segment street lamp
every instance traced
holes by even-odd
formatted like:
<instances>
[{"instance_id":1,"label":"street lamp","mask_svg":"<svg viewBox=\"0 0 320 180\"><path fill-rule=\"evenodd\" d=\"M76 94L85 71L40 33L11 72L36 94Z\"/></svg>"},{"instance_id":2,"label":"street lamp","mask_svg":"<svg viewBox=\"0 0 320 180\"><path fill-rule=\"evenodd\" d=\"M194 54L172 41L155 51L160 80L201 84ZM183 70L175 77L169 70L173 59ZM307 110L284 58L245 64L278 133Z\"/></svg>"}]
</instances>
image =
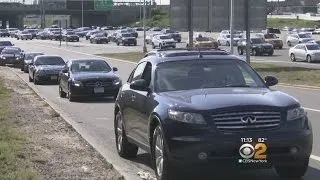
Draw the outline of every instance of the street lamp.
<instances>
[{"instance_id":1,"label":"street lamp","mask_svg":"<svg viewBox=\"0 0 320 180\"><path fill-rule=\"evenodd\" d=\"M144 0L143 7L143 22L144 36L143 41L144 43L143 48L143 52L145 53L147 52L146 41L146 0Z\"/></svg>"},{"instance_id":2,"label":"street lamp","mask_svg":"<svg viewBox=\"0 0 320 180\"><path fill-rule=\"evenodd\" d=\"M82 28L84 25L84 9L83 0L82 1Z\"/></svg>"}]
</instances>

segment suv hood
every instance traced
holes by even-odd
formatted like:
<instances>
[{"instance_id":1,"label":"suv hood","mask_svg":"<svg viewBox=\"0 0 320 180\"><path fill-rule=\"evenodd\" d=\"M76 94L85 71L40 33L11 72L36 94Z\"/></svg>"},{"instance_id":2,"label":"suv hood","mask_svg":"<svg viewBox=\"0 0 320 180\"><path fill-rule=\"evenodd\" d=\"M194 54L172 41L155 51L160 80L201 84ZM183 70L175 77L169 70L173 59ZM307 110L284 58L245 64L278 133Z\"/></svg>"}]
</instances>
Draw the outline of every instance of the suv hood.
<instances>
[{"instance_id":1,"label":"suv hood","mask_svg":"<svg viewBox=\"0 0 320 180\"><path fill-rule=\"evenodd\" d=\"M177 106L174 108L180 109L203 110L210 110L223 108L245 106L262 106L280 108L284 108L295 105L300 103L294 98L286 94L279 91L273 91L267 88L218 88L216 89L203 89L183 91L168 92L160 93L159 95L167 98L171 101L168 103L172 106ZM176 104L180 104L179 108Z\"/></svg>"},{"instance_id":2,"label":"suv hood","mask_svg":"<svg viewBox=\"0 0 320 180\"><path fill-rule=\"evenodd\" d=\"M118 79L118 76L116 75L111 71L109 72L73 72L72 77L73 79L81 81L83 80L98 79L108 79L113 80Z\"/></svg>"}]
</instances>

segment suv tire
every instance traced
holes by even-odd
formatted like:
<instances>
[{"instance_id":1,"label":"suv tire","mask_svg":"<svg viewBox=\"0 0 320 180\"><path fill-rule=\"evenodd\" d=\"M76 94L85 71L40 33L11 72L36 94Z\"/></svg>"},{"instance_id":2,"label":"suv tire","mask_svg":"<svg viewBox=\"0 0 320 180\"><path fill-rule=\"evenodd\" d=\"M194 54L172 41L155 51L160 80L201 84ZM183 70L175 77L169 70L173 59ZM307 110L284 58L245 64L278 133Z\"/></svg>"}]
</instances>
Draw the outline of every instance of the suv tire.
<instances>
[{"instance_id":1,"label":"suv tire","mask_svg":"<svg viewBox=\"0 0 320 180\"><path fill-rule=\"evenodd\" d=\"M312 63L312 57L309 55L307 55L306 59L308 63Z\"/></svg>"},{"instance_id":2,"label":"suv tire","mask_svg":"<svg viewBox=\"0 0 320 180\"><path fill-rule=\"evenodd\" d=\"M137 156L138 148L136 145L129 142L126 137L123 124L123 118L121 112L119 111L116 116L114 125L116 144L117 151L120 157L127 158L132 158Z\"/></svg>"},{"instance_id":3,"label":"suv tire","mask_svg":"<svg viewBox=\"0 0 320 180\"><path fill-rule=\"evenodd\" d=\"M66 98L67 94L67 93L64 92L60 84L59 87L59 94L60 98Z\"/></svg>"},{"instance_id":4,"label":"suv tire","mask_svg":"<svg viewBox=\"0 0 320 180\"><path fill-rule=\"evenodd\" d=\"M310 160L306 159L299 162L292 162L292 164L279 164L275 165L275 169L278 175L282 178L299 178L303 176L306 172L308 168L309 161Z\"/></svg>"},{"instance_id":5,"label":"suv tire","mask_svg":"<svg viewBox=\"0 0 320 180\"><path fill-rule=\"evenodd\" d=\"M163 133L162 129L160 125L158 125L155 129L153 133L152 150L152 164L155 170L156 178L158 180L168 180L173 179L174 173L175 168L170 168L171 166L168 160L166 148L166 142L165 142Z\"/></svg>"}]
</instances>

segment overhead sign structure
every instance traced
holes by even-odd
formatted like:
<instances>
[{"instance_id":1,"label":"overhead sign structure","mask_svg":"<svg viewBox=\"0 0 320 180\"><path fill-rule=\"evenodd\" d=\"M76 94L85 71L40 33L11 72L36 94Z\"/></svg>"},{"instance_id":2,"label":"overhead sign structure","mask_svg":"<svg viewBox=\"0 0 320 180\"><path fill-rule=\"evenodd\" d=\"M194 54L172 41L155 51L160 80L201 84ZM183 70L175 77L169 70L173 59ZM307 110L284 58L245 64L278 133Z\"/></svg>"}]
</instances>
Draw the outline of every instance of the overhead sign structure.
<instances>
[{"instance_id":1,"label":"overhead sign structure","mask_svg":"<svg viewBox=\"0 0 320 180\"><path fill-rule=\"evenodd\" d=\"M97 10L109 9L113 7L114 3L113 0L94 0L94 9Z\"/></svg>"}]
</instances>

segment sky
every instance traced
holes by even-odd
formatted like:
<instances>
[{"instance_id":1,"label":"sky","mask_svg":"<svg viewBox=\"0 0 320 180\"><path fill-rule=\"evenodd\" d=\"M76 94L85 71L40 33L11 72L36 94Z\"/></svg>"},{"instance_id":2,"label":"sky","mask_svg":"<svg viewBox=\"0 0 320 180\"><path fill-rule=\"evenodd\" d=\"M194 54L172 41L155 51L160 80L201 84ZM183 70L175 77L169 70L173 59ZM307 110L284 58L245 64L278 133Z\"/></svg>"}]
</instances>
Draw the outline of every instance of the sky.
<instances>
[{"instance_id":1,"label":"sky","mask_svg":"<svg viewBox=\"0 0 320 180\"><path fill-rule=\"evenodd\" d=\"M156 0L156 3L159 4L165 5L169 4L170 0ZM114 0L116 3L116 1L121 2L127 1L130 2L139 2L144 0ZM0 0L0 2L21 2L24 0ZM33 0L25 0L25 2L29 4L33 2ZM277 0L267 0L270 1L279 1ZM279 0L282 1L286 1L284 0Z\"/></svg>"}]
</instances>

